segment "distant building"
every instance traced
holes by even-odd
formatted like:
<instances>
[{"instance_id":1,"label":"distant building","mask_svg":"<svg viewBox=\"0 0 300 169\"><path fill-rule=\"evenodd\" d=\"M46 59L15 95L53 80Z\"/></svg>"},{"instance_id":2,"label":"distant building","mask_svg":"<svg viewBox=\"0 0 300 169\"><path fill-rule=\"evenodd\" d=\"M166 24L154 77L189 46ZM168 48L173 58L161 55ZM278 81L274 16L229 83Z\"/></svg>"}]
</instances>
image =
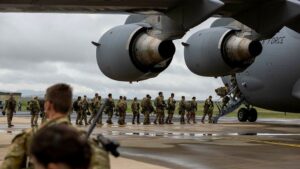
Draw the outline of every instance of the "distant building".
<instances>
[{"instance_id":1,"label":"distant building","mask_svg":"<svg viewBox=\"0 0 300 169\"><path fill-rule=\"evenodd\" d=\"M4 92L0 92L0 109L3 109L3 107L5 103L5 101L9 99L10 94L14 94L13 95L17 102L19 102L21 98L22 93L21 95L21 93L16 93Z\"/></svg>"}]
</instances>

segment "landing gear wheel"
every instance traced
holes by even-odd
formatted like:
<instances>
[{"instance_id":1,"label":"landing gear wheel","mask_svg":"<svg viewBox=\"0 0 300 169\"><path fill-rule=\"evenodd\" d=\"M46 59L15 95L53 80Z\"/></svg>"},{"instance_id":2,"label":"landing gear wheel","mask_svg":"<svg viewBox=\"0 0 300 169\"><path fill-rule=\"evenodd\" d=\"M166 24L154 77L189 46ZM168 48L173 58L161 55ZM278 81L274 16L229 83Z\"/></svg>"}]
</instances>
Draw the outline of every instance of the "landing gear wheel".
<instances>
[{"instance_id":1,"label":"landing gear wheel","mask_svg":"<svg viewBox=\"0 0 300 169\"><path fill-rule=\"evenodd\" d=\"M257 110L253 108L252 107L249 111L248 118L247 120L250 122L255 122L257 119Z\"/></svg>"},{"instance_id":2,"label":"landing gear wheel","mask_svg":"<svg viewBox=\"0 0 300 169\"><path fill-rule=\"evenodd\" d=\"M240 109L239 109L238 113L237 117L238 115L238 120L241 122L246 122L248 118L249 112L246 108L242 108Z\"/></svg>"}]
</instances>

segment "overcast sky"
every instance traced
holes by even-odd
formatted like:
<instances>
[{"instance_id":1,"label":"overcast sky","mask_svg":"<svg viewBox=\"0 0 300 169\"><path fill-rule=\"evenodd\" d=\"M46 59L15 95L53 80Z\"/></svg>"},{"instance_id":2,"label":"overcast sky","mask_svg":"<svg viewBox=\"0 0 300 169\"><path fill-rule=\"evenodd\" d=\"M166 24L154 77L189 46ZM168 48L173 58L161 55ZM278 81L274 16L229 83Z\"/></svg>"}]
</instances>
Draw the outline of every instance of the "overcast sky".
<instances>
[{"instance_id":1,"label":"overcast sky","mask_svg":"<svg viewBox=\"0 0 300 169\"><path fill-rule=\"evenodd\" d=\"M130 98L136 96L140 98L148 93L156 97L158 91L163 91L166 98L171 92L175 92L177 98L183 94L189 98L195 96L201 100L211 95L215 96L214 89L218 87L222 84L220 79L202 77L195 75L189 71L185 64L183 56L183 49L180 43L188 38L192 32L208 27L212 21L211 19L192 30L181 40L175 41L177 49L174 59L170 67L156 78L141 82L131 84L124 82L115 81L105 77L99 69L96 62L96 48L89 42L97 41L106 31L115 26L123 24L127 16L123 15L102 15L40 14L0 14L0 91L26 91L26 95L30 94L41 93L50 85L58 82L62 82L71 84L76 95L80 95L85 94L92 97L96 91L105 96L111 92L116 99L120 95L126 95Z\"/></svg>"}]
</instances>

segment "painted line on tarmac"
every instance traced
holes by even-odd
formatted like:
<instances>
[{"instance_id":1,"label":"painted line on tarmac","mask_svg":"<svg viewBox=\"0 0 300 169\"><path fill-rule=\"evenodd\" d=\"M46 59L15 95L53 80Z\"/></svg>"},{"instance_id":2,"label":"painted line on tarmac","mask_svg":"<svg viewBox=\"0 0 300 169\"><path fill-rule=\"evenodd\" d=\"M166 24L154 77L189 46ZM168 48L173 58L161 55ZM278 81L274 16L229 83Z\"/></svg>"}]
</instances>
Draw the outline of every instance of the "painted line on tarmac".
<instances>
[{"instance_id":1,"label":"painted line on tarmac","mask_svg":"<svg viewBox=\"0 0 300 169\"><path fill-rule=\"evenodd\" d=\"M300 144L292 144L279 142L271 141L265 141L259 140L249 139L249 141L259 143L267 144L274 145L285 146L297 148L300 148Z\"/></svg>"}]
</instances>

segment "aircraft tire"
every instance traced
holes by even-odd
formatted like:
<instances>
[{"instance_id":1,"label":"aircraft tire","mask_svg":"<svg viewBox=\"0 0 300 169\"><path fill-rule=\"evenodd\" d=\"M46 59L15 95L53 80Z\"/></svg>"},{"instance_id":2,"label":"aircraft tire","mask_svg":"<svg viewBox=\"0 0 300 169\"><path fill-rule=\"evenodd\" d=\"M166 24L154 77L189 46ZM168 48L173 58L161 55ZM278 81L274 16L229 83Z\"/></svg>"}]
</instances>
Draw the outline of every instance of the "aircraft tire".
<instances>
[{"instance_id":1,"label":"aircraft tire","mask_svg":"<svg viewBox=\"0 0 300 169\"><path fill-rule=\"evenodd\" d=\"M252 107L249 111L248 117L248 121L251 122L256 122L257 118L257 110L253 108Z\"/></svg>"},{"instance_id":2,"label":"aircraft tire","mask_svg":"<svg viewBox=\"0 0 300 169\"><path fill-rule=\"evenodd\" d=\"M242 122L246 122L248 118L249 114L249 111L245 108L241 108L240 110L239 108L238 115L237 116L239 121Z\"/></svg>"}]
</instances>

